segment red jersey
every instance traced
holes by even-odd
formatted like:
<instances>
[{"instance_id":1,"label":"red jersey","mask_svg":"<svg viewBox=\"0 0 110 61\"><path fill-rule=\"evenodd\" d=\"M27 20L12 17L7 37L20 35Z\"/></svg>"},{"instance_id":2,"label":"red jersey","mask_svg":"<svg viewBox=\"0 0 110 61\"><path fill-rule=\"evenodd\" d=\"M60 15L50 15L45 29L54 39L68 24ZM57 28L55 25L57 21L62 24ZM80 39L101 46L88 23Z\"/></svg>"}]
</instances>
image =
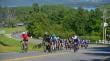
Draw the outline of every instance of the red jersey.
<instances>
[{"instance_id":1,"label":"red jersey","mask_svg":"<svg viewBox=\"0 0 110 61\"><path fill-rule=\"evenodd\" d=\"M21 37L25 42L27 40L28 42L28 35L26 34L22 34Z\"/></svg>"}]
</instances>

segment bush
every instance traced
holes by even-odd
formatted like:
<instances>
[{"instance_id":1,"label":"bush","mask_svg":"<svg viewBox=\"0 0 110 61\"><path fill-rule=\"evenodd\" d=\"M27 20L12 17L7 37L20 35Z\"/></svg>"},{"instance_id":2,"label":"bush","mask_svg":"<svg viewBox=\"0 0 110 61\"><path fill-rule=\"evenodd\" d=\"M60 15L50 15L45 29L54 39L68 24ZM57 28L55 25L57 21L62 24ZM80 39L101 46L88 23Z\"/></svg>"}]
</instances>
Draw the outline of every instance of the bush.
<instances>
[{"instance_id":1,"label":"bush","mask_svg":"<svg viewBox=\"0 0 110 61\"><path fill-rule=\"evenodd\" d=\"M80 36L81 39L88 40L92 40L89 42L94 42L101 39L100 36Z\"/></svg>"}]
</instances>

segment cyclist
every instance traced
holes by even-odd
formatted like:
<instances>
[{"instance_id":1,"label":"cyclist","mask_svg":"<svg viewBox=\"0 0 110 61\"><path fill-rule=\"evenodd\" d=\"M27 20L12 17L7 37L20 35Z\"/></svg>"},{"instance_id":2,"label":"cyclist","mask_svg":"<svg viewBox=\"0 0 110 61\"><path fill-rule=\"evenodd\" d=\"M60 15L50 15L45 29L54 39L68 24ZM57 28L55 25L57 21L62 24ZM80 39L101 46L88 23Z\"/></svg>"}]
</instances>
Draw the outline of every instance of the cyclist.
<instances>
[{"instance_id":1,"label":"cyclist","mask_svg":"<svg viewBox=\"0 0 110 61\"><path fill-rule=\"evenodd\" d=\"M45 32L44 36L43 37L43 43L45 47L44 48L44 52L49 51L47 52L51 52L51 47L50 36L49 37L48 32Z\"/></svg>"},{"instance_id":2,"label":"cyclist","mask_svg":"<svg viewBox=\"0 0 110 61\"><path fill-rule=\"evenodd\" d=\"M78 36L77 36L73 34L72 38L73 42L72 40L73 44L73 47L75 53L79 48L79 41Z\"/></svg>"},{"instance_id":3,"label":"cyclist","mask_svg":"<svg viewBox=\"0 0 110 61\"><path fill-rule=\"evenodd\" d=\"M85 49L87 49L88 45L88 40L86 40L85 39L84 44Z\"/></svg>"},{"instance_id":4,"label":"cyclist","mask_svg":"<svg viewBox=\"0 0 110 61\"><path fill-rule=\"evenodd\" d=\"M50 38L52 45L51 47L53 52L54 51L56 50L57 42L57 38L55 34L52 34Z\"/></svg>"},{"instance_id":5,"label":"cyclist","mask_svg":"<svg viewBox=\"0 0 110 61\"><path fill-rule=\"evenodd\" d=\"M26 32L23 32L21 35L22 42L21 40L22 48L23 51L24 49L24 52L27 52L28 46L28 36Z\"/></svg>"}]
</instances>

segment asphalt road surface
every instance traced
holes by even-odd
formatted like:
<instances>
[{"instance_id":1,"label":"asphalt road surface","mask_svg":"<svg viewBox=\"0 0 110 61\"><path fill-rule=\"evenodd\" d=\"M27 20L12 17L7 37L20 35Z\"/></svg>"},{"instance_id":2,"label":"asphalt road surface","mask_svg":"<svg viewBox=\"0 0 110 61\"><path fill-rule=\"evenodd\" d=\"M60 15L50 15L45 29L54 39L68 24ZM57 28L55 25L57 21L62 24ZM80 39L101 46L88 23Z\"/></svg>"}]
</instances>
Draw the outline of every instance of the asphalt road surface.
<instances>
[{"instance_id":1,"label":"asphalt road surface","mask_svg":"<svg viewBox=\"0 0 110 61\"><path fill-rule=\"evenodd\" d=\"M89 45L88 49L80 49L78 52L74 53L73 50L64 50L51 53L38 52L32 51L34 52L30 51L32 52L22 53L15 52L5 53L0 53L0 61L110 61L110 46L104 45L105 46L99 45Z\"/></svg>"}]
</instances>

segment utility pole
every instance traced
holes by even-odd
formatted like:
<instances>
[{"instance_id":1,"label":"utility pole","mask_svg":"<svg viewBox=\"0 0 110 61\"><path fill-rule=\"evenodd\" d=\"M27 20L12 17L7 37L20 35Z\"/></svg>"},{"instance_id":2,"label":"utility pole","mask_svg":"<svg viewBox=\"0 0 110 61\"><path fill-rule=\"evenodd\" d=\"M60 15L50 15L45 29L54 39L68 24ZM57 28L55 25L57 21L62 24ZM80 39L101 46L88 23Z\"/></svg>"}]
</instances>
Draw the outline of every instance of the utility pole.
<instances>
[{"instance_id":1,"label":"utility pole","mask_svg":"<svg viewBox=\"0 0 110 61\"><path fill-rule=\"evenodd\" d=\"M8 6L8 22L9 26L12 26L11 21L12 19L11 17L12 13L11 15L11 10Z\"/></svg>"},{"instance_id":2,"label":"utility pole","mask_svg":"<svg viewBox=\"0 0 110 61\"><path fill-rule=\"evenodd\" d=\"M106 40L106 24L105 26L106 22L106 9L103 10L105 11L104 14L105 18L104 19L104 29L105 33L104 31L105 34L104 37L105 35L104 39L105 37L104 42L105 44Z\"/></svg>"},{"instance_id":3,"label":"utility pole","mask_svg":"<svg viewBox=\"0 0 110 61\"><path fill-rule=\"evenodd\" d=\"M106 26L105 27L105 42L106 40ZM106 24L106 20L107 18L105 16L105 24Z\"/></svg>"},{"instance_id":4,"label":"utility pole","mask_svg":"<svg viewBox=\"0 0 110 61\"><path fill-rule=\"evenodd\" d=\"M104 8L103 13L103 40L105 44L105 28L104 24L105 20L105 12L106 12Z\"/></svg>"},{"instance_id":5,"label":"utility pole","mask_svg":"<svg viewBox=\"0 0 110 61\"><path fill-rule=\"evenodd\" d=\"M110 18L110 17L108 17L106 16L107 10L105 8L103 11L103 40L105 44L106 40L106 35L107 37L106 33L107 27L108 25L106 20Z\"/></svg>"},{"instance_id":6,"label":"utility pole","mask_svg":"<svg viewBox=\"0 0 110 61\"><path fill-rule=\"evenodd\" d=\"M8 25L10 25L10 11L9 7L7 7L8 13Z\"/></svg>"}]
</instances>

